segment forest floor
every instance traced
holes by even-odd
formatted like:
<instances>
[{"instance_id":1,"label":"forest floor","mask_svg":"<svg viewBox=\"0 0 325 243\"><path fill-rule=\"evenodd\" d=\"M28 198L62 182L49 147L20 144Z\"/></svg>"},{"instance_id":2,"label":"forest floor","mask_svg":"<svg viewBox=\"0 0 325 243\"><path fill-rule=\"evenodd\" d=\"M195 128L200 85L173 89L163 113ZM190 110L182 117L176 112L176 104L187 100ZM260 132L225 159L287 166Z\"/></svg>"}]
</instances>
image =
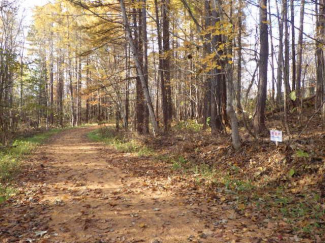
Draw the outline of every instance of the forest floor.
<instances>
[{"instance_id":1,"label":"forest floor","mask_svg":"<svg viewBox=\"0 0 325 243\"><path fill-rule=\"evenodd\" d=\"M230 141L225 142L227 138L214 139L195 133L183 134L157 138L138 138L148 145L148 150L141 150L141 154L130 151L119 151L100 142L93 142L86 136L97 131L98 127L87 127L63 131L50 139L25 161L23 171L17 180L18 194L0 206L0 242L108 242L147 242L151 243L180 242L241 242L245 243L274 242L324 242L324 201L321 197L317 182L322 180L324 160L323 143L320 149L315 136L312 142L293 144L290 148L284 145L277 147L268 143L246 143L243 150L236 152L230 149ZM324 134L318 134L320 142L324 140ZM301 167L302 162L314 167ZM302 176L302 170L308 170L307 174ZM313 150L313 154L307 150L306 146ZM216 166L208 165L214 162Z\"/></svg>"},{"instance_id":2,"label":"forest floor","mask_svg":"<svg viewBox=\"0 0 325 243\"><path fill-rule=\"evenodd\" d=\"M130 160L137 160L137 158L127 154L119 153L102 145L104 144L89 141L86 136L92 128L79 128L65 131L53 137L47 144L40 147L25 163L24 173L19 177L20 193L6 202L0 209L1 242L186 242L198 239L203 242L216 242L216 235L210 229L214 225L205 225L204 219L195 215L201 210L209 210L205 207L199 209L197 205L187 203L186 198L176 197L174 191L165 187L169 184L167 177L165 181L157 180L151 185L147 184L146 177L139 177L134 175L125 167L123 171L114 165L121 163L128 164ZM234 223L239 225L250 224L247 220L236 219L235 212L229 212L234 214ZM221 237L236 238L230 231L229 234L219 235L220 242L224 242ZM220 208L219 215L225 214ZM149 170L152 168L141 168Z\"/></svg>"}]
</instances>

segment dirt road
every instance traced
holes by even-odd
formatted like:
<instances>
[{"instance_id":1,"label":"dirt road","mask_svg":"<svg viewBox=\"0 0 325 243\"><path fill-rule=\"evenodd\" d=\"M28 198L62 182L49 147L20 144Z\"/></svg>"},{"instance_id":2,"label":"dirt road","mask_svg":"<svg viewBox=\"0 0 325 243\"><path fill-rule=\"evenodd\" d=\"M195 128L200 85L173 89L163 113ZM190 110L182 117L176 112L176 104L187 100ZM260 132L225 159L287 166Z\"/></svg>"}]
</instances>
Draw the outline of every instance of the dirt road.
<instances>
[{"instance_id":1,"label":"dirt road","mask_svg":"<svg viewBox=\"0 0 325 243\"><path fill-rule=\"evenodd\" d=\"M102 144L88 141L86 134L95 128L79 128L65 131L55 136L46 144L42 146L28 160L20 180L20 193L15 197L7 202L0 210L0 242L135 242L219 242L209 238L209 233L201 219L195 216L195 210L191 210L183 203L183 199L175 196L172 191L158 184L154 187L147 185L143 177L135 176L130 170L117 168L116 164L127 163L134 158L129 154L122 154L103 146Z\"/></svg>"}]
</instances>

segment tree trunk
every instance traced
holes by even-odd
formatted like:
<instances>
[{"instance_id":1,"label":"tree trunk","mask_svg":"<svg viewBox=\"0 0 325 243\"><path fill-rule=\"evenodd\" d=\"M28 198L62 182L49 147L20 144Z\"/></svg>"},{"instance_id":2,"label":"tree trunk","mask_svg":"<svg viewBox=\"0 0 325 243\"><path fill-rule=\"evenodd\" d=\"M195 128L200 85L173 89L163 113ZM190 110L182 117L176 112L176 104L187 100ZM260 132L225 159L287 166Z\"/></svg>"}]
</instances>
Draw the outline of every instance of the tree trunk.
<instances>
[{"instance_id":1,"label":"tree trunk","mask_svg":"<svg viewBox=\"0 0 325 243\"><path fill-rule=\"evenodd\" d=\"M63 121L64 120L63 105L64 86L63 73L63 65L64 59L62 56L62 50L59 50L58 65L58 77L57 96L58 110L59 118L59 123L62 128L64 126Z\"/></svg>"},{"instance_id":2,"label":"tree trunk","mask_svg":"<svg viewBox=\"0 0 325 243\"><path fill-rule=\"evenodd\" d=\"M268 29L267 18L267 0L260 0L260 49L259 72L259 80L258 89L257 100L254 118L254 129L257 134L262 132L266 130L265 121L265 110L267 94L267 80L268 58L268 34L267 27Z\"/></svg>"},{"instance_id":3,"label":"tree trunk","mask_svg":"<svg viewBox=\"0 0 325 243\"><path fill-rule=\"evenodd\" d=\"M128 130L129 122L129 115L130 111L129 106L129 95L130 79L129 81L130 75L130 63L129 46L126 42L125 47L125 56L126 54L125 63L126 72L125 95L125 118L124 127L126 131Z\"/></svg>"},{"instance_id":4,"label":"tree trunk","mask_svg":"<svg viewBox=\"0 0 325 243\"><path fill-rule=\"evenodd\" d=\"M296 87L297 93L297 98L299 101L302 97L301 96L301 84L302 66L303 39L304 19L304 16L305 0L301 0L300 15L300 24L298 42L298 52L297 71Z\"/></svg>"},{"instance_id":5,"label":"tree trunk","mask_svg":"<svg viewBox=\"0 0 325 243\"><path fill-rule=\"evenodd\" d=\"M226 53L226 50L218 50L218 45L221 43L225 43L225 36L212 34L208 37L211 39L211 53L215 52L219 53L218 54L215 59L217 65L221 67L221 69L215 68L209 73L210 79L211 99L210 103L211 107L211 118L210 120L211 132L214 133L223 129L222 118L224 118L224 122L226 119L226 107L224 115L222 112L222 106L226 106L226 101L223 97L227 96L226 87L226 65L224 60L220 60L220 57ZM221 22L221 12L220 7L215 0L212 0L212 7L210 16L208 15L210 19L209 22L210 26L216 26L217 22ZM210 12L208 8L208 12Z\"/></svg>"},{"instance_id":6,"label":"tree trunk","mask_svg":"<svg viewBox=\"0 0 325 243\"><path fill-rule=\"evenodd\" d=\"M141 18L142 36L141 36L143 48L142 47L143 53L142 51L143 61L143 72L145 80L147 86L148 88L148 74L149 76L148 67L148 49L147 44L148 46L147 30L146 9L147 5L146 0L142 0L142 8L140 14L141 12ZM143 124L143 130L144 134L148 134L149 132L149 113L148 109L143 100L143 110L144 114L143 115L144 119Z\"/></svg>"},{"instance_id":7,"label":"tree trunk","mask_svg":"<svg viewBox=\"0 0 325 243\"><path fill-rule=\"evenodd\" d=\"M290 134L289 126L288 124L287 109L288 97L290 93L290 87L289 76L290 78L289 72L290 68L289 57L289 37L288 18L288 4L287 0L283 0L283 11L284 31L284 39L285 49L284 68L284 82L285 86L284 95L284 122L286 131L289 136Z\"/></svg>"},{"instance_id":8,"label":"tree trunk","mask_svg":"<svg viewBox=\"0 0 325 243\"><path fill-rule=\"evenodd\" d=\"M90 101L89 94L87 94L86 103L86 123L89 123L90 117ZM89 63L89 59L87 56L87 62L86 66L87 64L86 73L86 87L89 88L90 84L90 76Z\"/></svg>"},{"instance_id":9,"label":"tree trunk","mask_svg":"<svg viewBox=\"0 0 325 243\"><path fill-rule=\"evenodd\" d=\"M144 100L143 91L139 74L139 72L136 78L136 111L135 109L136 117L136 129L138 134L142 134L144 133L143 128L144 130ZM142 71L143 69L143 57L142 30L141 26L142 22L141 13L141 9L138 9L134 8L133 11L134 36L134 42L137 49L137 55L141 69Z\"/></svg>"},{"instance_id":10,"label":"tree trunk","mask_svg":"<svg viewBox=\"0 0 325 243\"><path fill-rule=\"evenodd\" d=\"M50 63L50 123L53 127L54 123L54 67L53 46L53 40L51 40L51 46Z\"/></svg>"},{"instance_id":11,"label":"tree trunk","mask_svg":"<svg viewBox=\"0 0 325 243\"><path fill-rule=\"evenodd\" d=\"M284 22L284 48L285 46L284 55L285 55L284 60L284 77L285 93L284 93L287 98L290 93L290 67L289 52L290 54L289 47L289 35L288 16L288 4L287 0L283 0L283 4L282 9L283 7L283 12L282 18Z\"/></svg>"},{"instance_id":12,"label":"tree trunk","mask_svg":"<svg viewBox=\"0 0 325 243\"><path fill-rule=\"evenodd\" d=\"M238 55L237 70L237 77L236 96L236 100L237 112L240 113L242 112L241 97L241 87L242 63L242 18L243 12L242 7L242 0L239 0L238 15L238 34L237 41L238 47L237 45L238 50L237 55Z\"/></svg>"},{"instance_id":13,"label":"tree trunk","mask_svg":"<svg viewBox=\"0 0 325 243\"><path fill-rule=\"evenodd\" d=\"M282 74L283 66L283 18L281 17L282 18L278 18L279 32L279 48L278 52L277 75L277 83L276 87L277 91L276 100L277 106L280 106L282 103L282 80L283 72ZM276 0L277 15L280 16L280 12L279 10L278 3ZM281 9L281 16L283 16L283 9Z\"/></svg>"},{"instance_id":14,"label":"tree trunk","mask_svg":"<svg viewBox=\"0 0 325 243\"><path fill-rule=\"evenodd\" d=\"M237 150L241 147L241 143L239 134L238 121L235 111L233 107L233 99L234 99L233 95L234 91L233 86L233 81L229 72L232 72L230 67L226 70L227 74L227 115L229 116L231 124L232 133L232 144L235 149L236 150ZM229 65L231 64L226 64Z\"/></svg>"},{"instance_id":15,"label":"tree trunk","mask_svg":"<svg viewBox=\"0 0 325 243\"><path fill-rule=\"evenodd\" d=\"M273 30L272 26L271 9L271 5L270 3L268 7L269 13L269 19L270 24L269 31L270 40L271 50L271 68L272 76L271 81L272 85L271 98L274 105L275 99L275 75L274 56L274 52L273 35L272 30Z\"/></svg>"},{"instance_id":16,"label":"tree trunk","mask_svg":"<svg viewBox=\"0 0 325 243\"><path fill-rule=\"evenodd\" d=\"M296 90L296 57L295 40L295 30L294 7L294 0L290 0L291 18L291 30L292 46L291 51L292 49L292 90Z\"/></svg>"},{"instance_id":17,"label":"tree trunk","mask_svg":"<svg viewBox=\"0 0 325 243\"><path fill-rule=\"evenodd\" d=\"M78 66L77 83L77 117L77 125L81 125L82 123L82 103L81 96L82 78L82 61L80 56L78 59Z\"/></svg>"},{"instance_id":18,"label":"tree trunk","mask_svg":"<svg viewBox=\"0 0 325 243\"><path fill-rule=\"evenodd\" d=\"M211 97L212 93L211 88L211 79L210 75L204 75L204 90L203 111L203 128L206 129L208 121L208 117L211 121ZM212 50L211 45L211 35L207 32L204 37L203 44L203 56L207 56L211 54ZM204 11L205 12L204 25L205 29L206 29L210 27L210 2L207 0L205 0Z\"/></svg>"},{"instance_id":19,"label":"tree trunk","mask_svg":"<svg viewBox=\"0 0 325 243\"><path fill-rule=\"evenodd\" d=\"M162 43L164 58L163 56L162 65L163 72L162 81L162 89L164 88L164 91L162 90L162 97L163 99L162 104L164 124L165 131L169 130L172 117L172 102L171 95L170 72L170 53L169 55L170 47L170 39L169 28L170 24L169 19L169 0L162 0L162 20L163 36Z\"/></svg>"},{"instance_id":20,"label":"tree trunk","mask_svg":"<svg viewBox=\"0 0 325 243\"><path fill-rule=\"evenodd\" d=\"M325 35L325 12L325 8L323 4L325 4L324 0L319 0L319 5L316 1L316 11L318 18L317 17L316 28L317 33L316 52L316 71L317 75L316 90L316 101L315 105L316 110L319 109L323 102L324 85L324 81L325 77L324 76L325 72L324 67L325 69L324 62L324 58L323 43ZM318 10L317 11L317 7L318 5Z\"/></svg>"},{"instance_id":21,"label":"tree trunk","mask_svg":"<svg viewBox=\"0 0 325 243\"><path fill-rule=\"evenodd\" d=\"M159 13L158 3L157 0L155 0L155 5L156 25L157 31L158 51L159 55L158 72L157 91L156 110L157 117L158 119L159 109L159 99L158 101L159 95L158 97L159 91L159 78L160 80L160 85L161 93L162 101L161 99L162 108L165 106L163 105L166 101L165 83L164 79L163 64L163 60L162 53L163 55L162 42L162 38L160 22ZM165 121L165 116L167 116L166 110L163 109L163 115L164 127L165 133L168 129L168 123L166 126Z\"/></svg>"},{"instance_id":22,"label":"tree trunk","mask_svg":"<svg viewBox=\"0 0 325 243\"><path fill-rule=\"evenodd\" d=\"M155 117L154 110L152 104L151 99L148 88L138 56L138 51L134 43L134 41L131 34L131 31L127 16L125 7L124 0L119 0L120 2L124 25L127 36L128 41L130 45L131 49L133 53L133 56L138 74L140 79L141 84L144 94L146 102L148 107L149 113L149 115L153 129L153 132L155 136L158 132L158 125Z\"/></svg>"}]
</instances>

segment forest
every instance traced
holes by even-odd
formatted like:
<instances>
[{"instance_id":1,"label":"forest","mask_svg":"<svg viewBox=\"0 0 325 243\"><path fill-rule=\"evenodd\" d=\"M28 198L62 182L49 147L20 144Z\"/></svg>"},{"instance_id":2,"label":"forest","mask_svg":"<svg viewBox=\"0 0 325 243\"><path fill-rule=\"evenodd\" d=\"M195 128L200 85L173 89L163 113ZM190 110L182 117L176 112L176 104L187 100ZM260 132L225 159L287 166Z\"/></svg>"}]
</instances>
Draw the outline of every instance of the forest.
<instances>
[{"instance_id":1,"label":"forest","mask_svg":"<svg viewBox=\"0 0 325 243\"><path fill-rule=\"evenodd\" d=\"M25 0L1 0L0 8L0 241L7 242L177 242L325 242L325 1L319 0L56 0L45 1L41 4L31 3L31 14L27 13L22 4ZM108 200L109 210L100 210L102 200ZM122 220L126 214L130 217L131 227ZM64 212L65 222L57 215ZM274 141L273 134L282 135ZM45 217L41 219L36 215L44 213Z\"/></svg>"}]
</instances>

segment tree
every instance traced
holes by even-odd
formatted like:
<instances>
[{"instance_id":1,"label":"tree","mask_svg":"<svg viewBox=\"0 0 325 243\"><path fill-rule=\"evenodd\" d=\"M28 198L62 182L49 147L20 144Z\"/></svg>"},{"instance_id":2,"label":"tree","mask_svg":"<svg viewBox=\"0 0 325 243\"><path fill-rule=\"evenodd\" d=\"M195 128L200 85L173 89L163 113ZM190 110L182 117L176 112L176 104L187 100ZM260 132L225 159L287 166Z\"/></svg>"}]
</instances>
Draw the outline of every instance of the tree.
<instances>
[{"instance_id":1,"label":"tree","mask_svg":"<svg viewBox=\"0 0 325 243\"><path fill-rule=\"evenodd\" d=\"M279 42L278 47L279 45L278 54L278 60L277 67L278 65L277 72L277 89L276 102L278 106L280 106L282 102L282 89L283 69L283 11L284 11L282 6L281 11L281 18L279 17L278 16L279 35ZM277 2L276 0L277 15L280 16L280 15L279 7Z\"/></svg>"},{"instance_id":2,"label":"tree","mask_svg":"<svg viewBox=\"0 0 325 243\"><path fill-rule=\"evenodd\" d=\"M297 70L296 87L297 93L297 97L299 101L301 98L301 90L302 64L303 45L303 38L304 22L305 0L301 0L300 13L300 18L298 42L298 51Z\"/></svg>"},{"instance_id":3,"label":"tree","mask_svg":"<svg viewBox=\"0 0 325 243\"><path fill-rule=\"evenodd\" d=\"M170 46L169 21L170 23L169 16L169 0L162 0L162 30L163 28L162 35L162 56L163 54L161 69L162 67L161 84L162 102L163 116L165 132L169 130L172 117L172 103L171 94L170 71Z\"/></svg>"},{"instance_id":4,"label":"tree","mask_svg":"<svg viewBox=\"0 0 325 243\"><path fill-rule=\"evenodd\" d=\"M284 44L285 48L284 67L284 82L285 86L284 95L284 122L286 130L286 131L290 136L290 131L289 129L287 113L288 107L288 99L290 92L290 81L289 83L290 76L289 72L290 68L289 57L289 37L288 16L288 11L287 13L288 8L288 4L287 0L283 0L283 18L282 16L284 23Z\"/></svg>"},{"instance_id":5,"label":"tree","mask_svg":"<svg viewBox=\"0 0 325 243\"><path fill-rule=\"evenodd\" d=\"M17 58L19 51L19 44L22 32L21 20L18 17L19 6L17 2L13 1L2 5L0 9L0 144L7 145L10 139L10 133L15 132L18 123L17 114L18 111L15 106L14 91L16 73L21 72L20 64Z\"/></svg>"},{"instance_id":6,"label":"tree","mask_svg":"<svg viewBox=\"0 0 325 243\"><path fill-rule=\"evenodd\" d=\"M133 58L135 62L136 67L144 94L147 106L148 106L150 120L153 127L153 131L154 135L158 133L158 125L155 116L151 100L146 82L142 68L139 60L138 51L134 43L134 41L132 37L128 19L126 12L124 1L125 0L119 0L120 2L121 11L122 13L124 26L129 44L133 54Z\"/></svg>"},{"instance_id":7,"label":"tree","mask_svg":"<svg viewBox=\"0 0 325 243\"><path fill-rule=\"evenodd\" d=\"M236 95L236 100L237 112L240 113L242 112L241 97L241 92L242 68L242 34L243 30L242 21L243 10L242 12L243 5L242 0L239 0L238 7L238 20L237 18L238 24L238 29L237 44L238 52L237 56L238 60L237 65L237 76Z\"/></svg>"},{"instance_id":8,"label":"tree","mask_svg":"<svg viewBox=\"0 0 325 243\"><path fill-rule=\"evenodd\" d=\"M291 42L292 40L291 47L292 65L292 90L296 90L296 53L295 34L295 21L294 4L294 0L290 0L291 20L290 18L291 28Z\"/></svg>"},{"instance_id":9,"label":"tree","mask_svg":"<svg viewBox=\"0 0 325 243\"><path fill-rule=\"evenodd\" d=\"M260 47L259 70L259 78L257 100L254 118L254 127L255 133L260 133L266 130L265 121L265 110L267 94L267 81L268 59L268 33L267 28L268 30L267 19L267 0L260 0L259 6L260 8L260 18L259 22L260 26Z\"/></svg>"}]
</instances>

